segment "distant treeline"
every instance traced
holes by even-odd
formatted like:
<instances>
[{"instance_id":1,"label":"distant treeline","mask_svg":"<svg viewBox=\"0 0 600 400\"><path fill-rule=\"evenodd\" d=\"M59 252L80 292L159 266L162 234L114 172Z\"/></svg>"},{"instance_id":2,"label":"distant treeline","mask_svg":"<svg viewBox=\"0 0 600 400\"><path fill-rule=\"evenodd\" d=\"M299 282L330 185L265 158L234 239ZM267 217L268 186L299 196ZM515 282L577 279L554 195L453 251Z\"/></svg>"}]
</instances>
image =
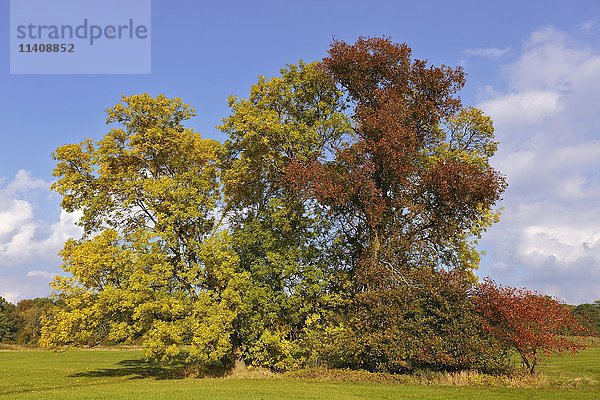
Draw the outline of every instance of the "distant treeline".
<instances>
[{"instance_id":1,"label":"distant treeline","mask_svg":"<svg viewBox=\"0 0 600 400\"><path fill-rule=\"evenodd\" d=\"M24 299L20 301L15 305L0 297L0 342L30 345L37 345L40 335L42 317L48 314L57 304L51 299L47 298Z\"/></svg>"},{"instance_id":2,"label":"distant treeline","mask_svg":"<svg viewBox=\"0 0 600 400\"><path fill-rule=\"evenodd\" d=\"M589 303L581 304L575 307L574 308L574 313L580 320L582 324L588 329L593 332L597 335L600 333L600 300L597 300L593 303Z\"/></svg>"}]
</instances>

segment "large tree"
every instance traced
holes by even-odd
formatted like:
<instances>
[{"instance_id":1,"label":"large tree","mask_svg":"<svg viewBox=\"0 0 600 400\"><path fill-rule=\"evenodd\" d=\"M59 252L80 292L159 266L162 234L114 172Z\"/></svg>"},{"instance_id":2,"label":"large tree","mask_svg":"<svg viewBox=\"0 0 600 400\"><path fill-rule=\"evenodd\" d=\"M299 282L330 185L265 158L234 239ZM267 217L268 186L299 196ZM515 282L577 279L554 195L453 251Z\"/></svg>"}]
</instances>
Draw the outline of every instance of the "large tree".
<instances>
[{"instance_id":1,"label":"large tree","mask_svg":"<svg viewBox=\"0 0 600 400\"><path fill-rule=\"evenodd\" d=\"M475 280L472 272L479 264L479 255L475 246L480 235L497 217L494 207L505 187L504 178L487 162L496 150L491 119L478 109L463 106L457 94L464 84L464 74L460 68L429 66L426 61L413 59L410 48L404 44L396 44L385 38L362 38L353 44L335 40L322 64L344 95L344 109L353 123L341 143L334 144L333 150L310 158L294 158L286 169L288 184L304 198L317 202L331 218L331 237L342 243L354 297L344 311L345 317L323 331L332 333L327 357L346 366L391 371L427 366L438 368L476 368L482 363L478 356L495 358L493 346L484 344L488 340L468 299L469 289ZM364 357L358 360L344 356L351 343L360 344Z\"/></svg>"},{"instance_id":2,"label":"large tree","mask_svg":"<svg viewBox=\"0 0 600 400\"><path fill-rule=\"evenodd\" d=\"M58 164L53 174L59 179L52 187L63 196L62 206L69 212L80 211L84 234L82 240L69 240L62 251L63 268L70 276L56 278L53 286L64 305L48 318L42 332L41 344L46 346L127 343L142 343L150 356L168 358L186 355L190 361L223 364L231 362L234 350L231 338L232 325L241 302L240 294L246 282L246 275L236 272L237 257L229 248L229 236L218 227L219 186L217 176L218 142L201 138L199 134L182 125L195 111L180 100L144 94L127 97L108 111L107 123L116 125L96 143L90 139L58 148L54 155Z\"/></svg>"},{"instance_id":3,"label":"large tree","mask_svg":"<svg viewBox=\"0 0 600 400\"><path fill-rule=\"evenodd\" d=\"M362 38L352 45L338 40L332 44L323 65L345 94L349 111L353 120L353 129L348 133L349 141L335 148L333 157L323 154L308 160L298 159L288 169L288 178L308 197L315 198L335 215L344 234L363 285L369 285L397 280L402 269L416 267L472 269L478 265L478 256L473 241L496 217L493 208L505 187L503 177L489 165L488 160L496 150L491 119L476 108L464 108L456 94L465 82L461 68L428 66L424 60L413 60L409 46L396 44L385 38Z\"/></svg>"},{"instance_id":4,"label":"large tree","mask_svg":"<svg viewBox=\"0 0 600 400\"><path fill-rule=\"evenodd\" d=\"M300 341L305 333L307 320L318 318L325 311L326 303L335 303L336 291L328 290L335 285L335 261L326 239L329 224L316 203L299 197L286 186L285 170L292 160L308 160L326 153L342 141L342 137L350 128L349 118L343 114L342 94L320 63L300 63L282 69L280 75L269 79L262 77L252 87L248 98L230 98L231 113L220 128L228 135L228 140L224 143L222 161L226 213L232 234L232 244L240 260L239 267L251 276L252 286L246 294L246 301L236 331L247 362L279 369L288 368L301 362L309 351Z\"/></svg>"}]
</instances>

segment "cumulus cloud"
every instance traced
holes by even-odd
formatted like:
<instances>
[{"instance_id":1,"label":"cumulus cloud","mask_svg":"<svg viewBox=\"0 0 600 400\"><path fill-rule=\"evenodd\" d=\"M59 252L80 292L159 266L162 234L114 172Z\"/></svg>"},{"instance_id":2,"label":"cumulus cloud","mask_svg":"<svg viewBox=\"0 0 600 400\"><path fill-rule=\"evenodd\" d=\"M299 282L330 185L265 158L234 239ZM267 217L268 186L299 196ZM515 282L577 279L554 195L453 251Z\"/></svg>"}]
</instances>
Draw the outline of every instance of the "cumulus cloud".
<instances>
[{"instance_id":1,"label":"cumulus cloud","mask_svg":"<svg viewBox=\"0 0 600 400\"><path fill-rule=\"evenodd\" d=\"M81 228L76 225L79 215L75 213L69 213L61 211L57 221L48 221L35 214L39 211L36 201L36 195L48 195L48 182L32 177L30 172L21 169L11 181L0 187L0 296L14 301L26 297L47 295L49 291L48 284L55 274L45 269L58 269L60 260L57 254L68 238L81 236Z\"/></svg>"},{"instance_id":2,"label":"cumulus cloud","mask_svg":"<svg viewBox=\"0 0 600 400\"><path fill-rule=\"evenodd\" d=\"M600 166L600 114L596 111L600 100L600 52L588 44L579 42L569 34L550 27L544 27L534 32L524 42L517 60L500 68L505 78L505 86L501 88L486 88L487 95L478 105L494 118L500 149L493 161L494 165L507 176L509 188L505 194L503 220L489 231L482 245L490 250L482 266L482 273L489 273L500 282L520 286L527 286L554 295L573 304L600 298Z\"/></svg>"},{"instance_id":3,"label":"cumulus cloud","mask_svg":"<svg viewBox=\"0 0 600 400\"><path fill-rule=\"evenodd\" d=\"M503 120L518 126L525 124L537 124L544 121L548 117L554 116L562 110L559 102L560 94L556 92L540 90L532 90L530 91L514 92L490 99L484 102L480 105L489 113L493 115L499 120Z\"/></svg>"},{"instance_id":4,"label":"cumulus cloud","mask_svg":"<svg viewBox=\"0 0 600 400\"><path fill-rule=\"evenodd\" d=\"M499 59L506 55L511 51L510 47L502 48L491 47L489 48L473 48L464 50L464 54L470 57L478 57L495 60Z\"/></svg>"},{"instance_id":5,"label":"cumulus cloud","mask_svg":"<svg viewBox=\"0 0 600 400\"><path fill-rule=\"evenodd\" d=\"M15 177L13 181L8 184L5 189L5 193L12 194L23 193L42 188L46 188L49 187L49 184L41 179L34 178L29 171L21 169L17 172Z\"/></svg>"}]
</instances>

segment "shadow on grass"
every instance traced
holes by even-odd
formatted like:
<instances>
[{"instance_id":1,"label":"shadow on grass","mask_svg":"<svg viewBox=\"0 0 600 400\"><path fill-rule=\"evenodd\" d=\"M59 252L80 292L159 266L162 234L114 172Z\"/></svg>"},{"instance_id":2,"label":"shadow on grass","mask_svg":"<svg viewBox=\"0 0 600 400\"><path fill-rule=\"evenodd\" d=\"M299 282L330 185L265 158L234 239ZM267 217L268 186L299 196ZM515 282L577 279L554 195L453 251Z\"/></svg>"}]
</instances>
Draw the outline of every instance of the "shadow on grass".
<instances>
[{"instance_id":1,"label":"shadow on grass","mask_svg":"<svg viewBox=\"0 0 600 400\"><path fill-rule=\"evenodd\" d=\"M116 367L80 372L70 375L72 377L96 378L103 377L129 377L129 379L140 379L153 378L159 380L168 380L181 379L189 377L200 378L213 377L224 377L232 370L221 365L209 367L204 367L197 365L185 363L185 358L181 358L170 363L158 362L142 358L138 359L123 360L118 362Z\"/></svg>"},{"instance_id":2,"label":"shadow on grass","mask_svg":"<svg viewBox=\"0 0 600 400\"><path fill-rule=\"evenodd\" d=\"M186 375L186 368L182 361L175 362L169 364L146 360L143 358L139 359L123 360L117 363L118 367L101 369L76 373L71 375L71 377L86 377L90 378L107 377L130 377L130 379L136 379L153 378L158 380L173 379L183 379Z\"/></svg>"}]
</instances>

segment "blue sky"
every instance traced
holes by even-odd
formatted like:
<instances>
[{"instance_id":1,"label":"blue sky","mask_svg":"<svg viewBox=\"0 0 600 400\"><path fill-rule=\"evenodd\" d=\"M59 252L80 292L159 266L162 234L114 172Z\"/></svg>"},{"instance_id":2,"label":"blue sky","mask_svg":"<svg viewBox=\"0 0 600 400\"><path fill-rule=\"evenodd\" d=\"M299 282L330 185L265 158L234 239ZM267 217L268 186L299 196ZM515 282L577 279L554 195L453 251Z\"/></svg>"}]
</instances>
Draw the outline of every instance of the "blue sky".
<instances>
[{"instance_id":1,"label":"blue sky","mask_svg":"<svg viewBox=\"0 0 600 400\"><path fill-rule=\"evenodd\" d=\"M54 163L50 155L56 147L89 137L98 139L106 132L104 110L119 101L121 95L145 92L181 97L199 112L191 125L208 138L224 139L215 127L227 113L226 98L232 94L245 96L258 75L274 76L284 64L322 59L332 38L352 41L359 36L386 36L412 46L415 56L436 64L463 65L467 74L467 84L461 95L466 104L478 106L494 117L500 149L492 163L507 175L510 186L504 197L502 221L487 232L479 247L486 250L479 275L489 275L501 283L533 288L574 303L600 299L600 105L600 2L595 0L504 2L464 1L397 1L205 2L186 0L152 0L152 74L144 75L9 75L9 0L0 0L0 24L3 34L0 44L0 109L2 113L0 161L0 295L12 300L49 294L48 282L60 269L60 260L56 255L66 237L78 235L73 216L60 211L59 197L48 190Z\"/></svg>"}]
</instances>

